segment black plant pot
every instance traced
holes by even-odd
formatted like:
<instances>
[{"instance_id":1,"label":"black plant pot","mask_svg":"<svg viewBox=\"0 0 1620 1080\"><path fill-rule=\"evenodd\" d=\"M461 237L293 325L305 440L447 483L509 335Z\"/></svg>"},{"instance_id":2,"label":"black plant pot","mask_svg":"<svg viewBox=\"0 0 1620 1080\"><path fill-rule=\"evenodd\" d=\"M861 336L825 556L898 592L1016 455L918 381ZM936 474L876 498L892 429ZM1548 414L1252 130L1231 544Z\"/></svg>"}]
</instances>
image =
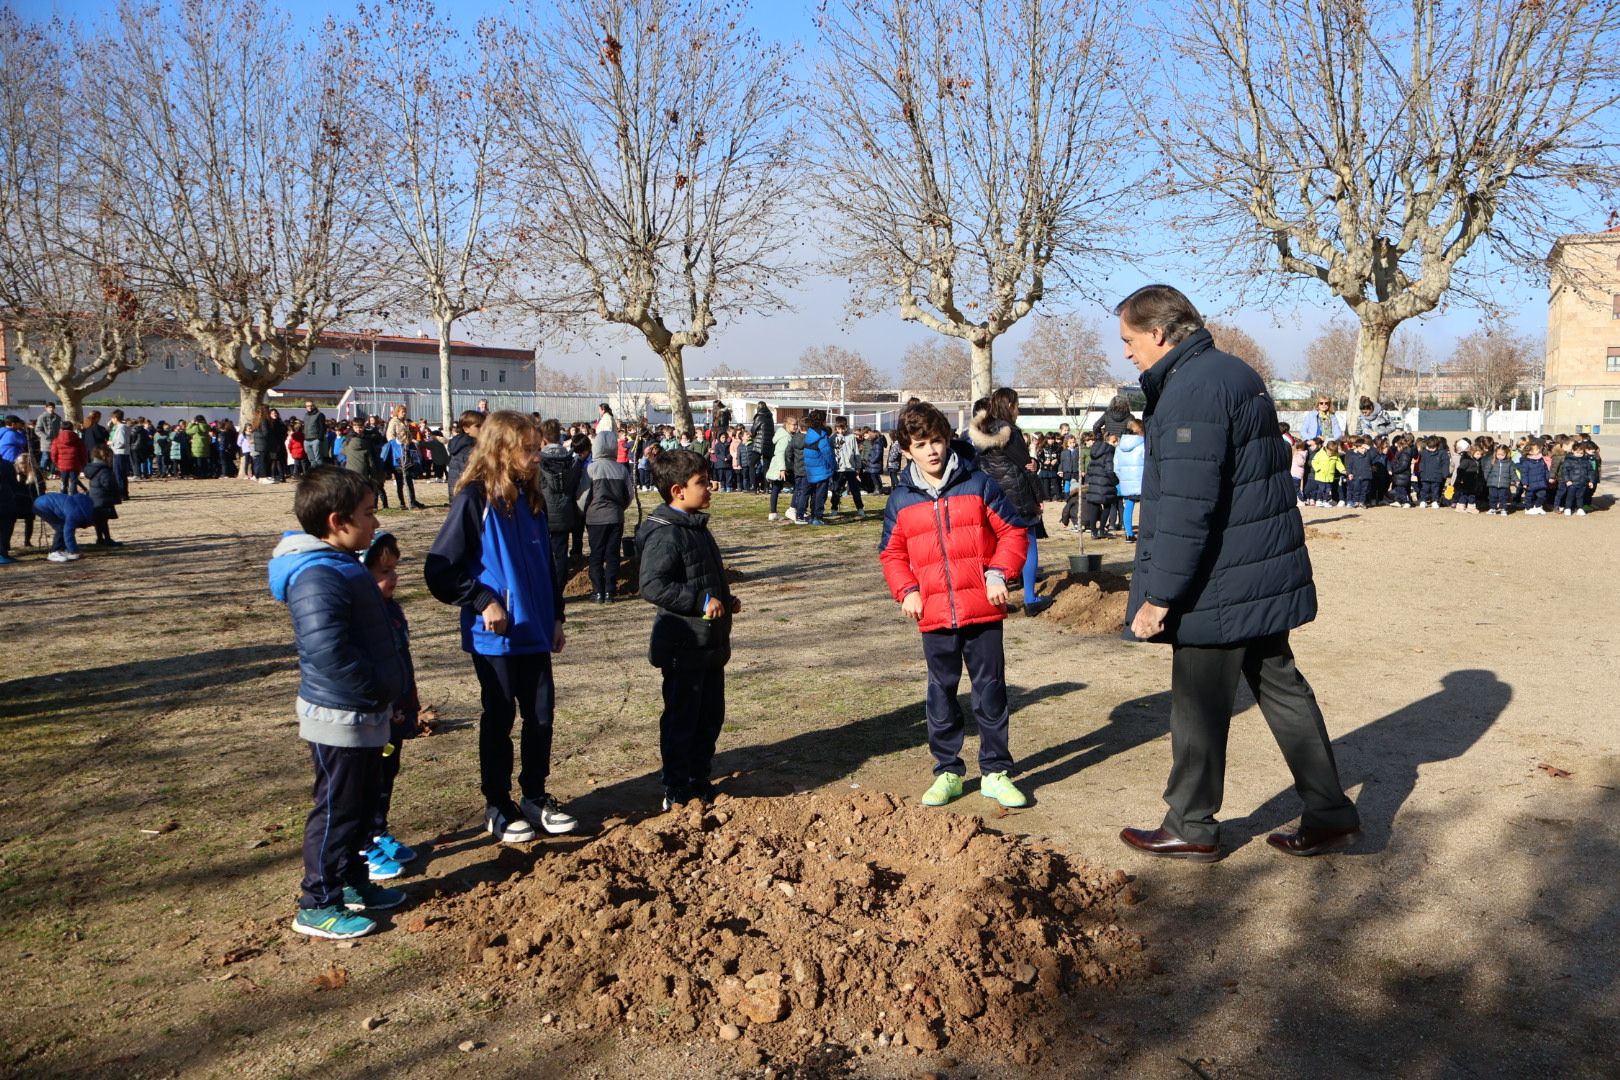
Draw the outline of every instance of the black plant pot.
<instances>
[{"instance_id":1,"label":"black plant pot","mask_svg":"<svg viewBox=\"0 0 1620 1080\"><path fill-rule=\"evenodd\" d=\"M1069 555L1070 574L1090 574L1099 572L1101 568L1102 556L1098 554Z\"/></svg>"}]
</instances>

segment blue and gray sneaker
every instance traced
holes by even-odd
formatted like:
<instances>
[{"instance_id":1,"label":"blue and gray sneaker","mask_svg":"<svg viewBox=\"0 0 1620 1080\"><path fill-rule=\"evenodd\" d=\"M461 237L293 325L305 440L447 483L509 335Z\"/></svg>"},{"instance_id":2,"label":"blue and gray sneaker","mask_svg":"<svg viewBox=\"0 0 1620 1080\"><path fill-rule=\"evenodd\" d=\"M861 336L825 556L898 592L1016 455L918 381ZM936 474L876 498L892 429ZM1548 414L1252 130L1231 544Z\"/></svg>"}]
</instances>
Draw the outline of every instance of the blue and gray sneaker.
<instances>
[{"instance_id":1,"label":"blue and gray sneaker","mask_svg":"<svg viewBox=\"0 0 1620 1080\"><path fill-rule=\"evenodd\" d=\"M323 908L299 909L293 924L294 931L308 936L331 939L350 939L368 935L376 929L376 923L369 919L352 913L341 905L332 905Z\"/></svg>"},{"instance_id":2,"label":"blue and gray sneaker","mask_svg":"<svg viewBox=\"0 0 1620 1080\"><path fill-rule=\"evenodd\" d=\"M370 881L382 881L391 880L404 875L405 871L402 865L385 854L376 846L364 851L362 856L366 859Z\"/></svg>"},{"instance_id":3,"label":"blue and gray sneaker","mask_svg":"<svg viewBox=\"0 0 1620 1080\"><path fill-rule=\"evenodd\" d=\"M377 851L393 861L402 865L412 863L418 856L415 850L401 843L390 834L385 834L373 838L374 842L372 851Z\"/></svg>"},{"instance_id":4,"label":"blue and gray sneaker","mask_svg":"<svg viewBox=\"0 0 1620 1080\"><path fill-rule=\"evenodd\" d=\"M409 898L405 890L368 884L359 888L345 886L343 890L344 907L351 911L380 911L394 909L406 903Z\"/></svg>"}]
</instances>

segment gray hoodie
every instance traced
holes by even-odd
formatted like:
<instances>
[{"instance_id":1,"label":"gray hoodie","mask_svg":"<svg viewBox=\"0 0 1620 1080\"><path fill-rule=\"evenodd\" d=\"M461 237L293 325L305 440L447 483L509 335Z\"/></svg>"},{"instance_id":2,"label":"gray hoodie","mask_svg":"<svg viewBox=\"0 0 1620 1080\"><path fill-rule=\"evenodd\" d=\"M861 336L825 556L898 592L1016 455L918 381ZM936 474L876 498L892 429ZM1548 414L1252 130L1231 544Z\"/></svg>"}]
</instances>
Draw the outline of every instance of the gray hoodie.
<instances>
[{"instance_id":1,"label":"gray hoodie","mask_svg":"<svg viewBox=\"0 0 1620 1080\"><path fill-rule=\"evenodd\" d=\"M598 431L594 439L591 461L586 470L588 487L580 498L580 505L584 512L586 525L622 525L627 507L632 499L631 479L627 468L617 461L617 441L613 431Z\"/></svg>"}]
</instances>

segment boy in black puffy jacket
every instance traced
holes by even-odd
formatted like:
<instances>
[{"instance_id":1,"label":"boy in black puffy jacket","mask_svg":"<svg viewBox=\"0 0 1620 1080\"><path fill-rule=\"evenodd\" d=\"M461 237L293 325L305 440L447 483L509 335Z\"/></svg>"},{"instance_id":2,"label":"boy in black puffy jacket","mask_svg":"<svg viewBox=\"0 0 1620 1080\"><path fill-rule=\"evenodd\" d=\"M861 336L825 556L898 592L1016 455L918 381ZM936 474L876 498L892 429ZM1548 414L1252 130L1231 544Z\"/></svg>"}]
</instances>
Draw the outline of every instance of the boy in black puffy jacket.
<instances>
[{"instance_id":1,"label":"boy in black puffy jacket","mask_svg":"<svg viewBox=\"0 0 1620 1080\"><path fill-rule=\"evenodd\" d=\"M708 527L707 509L712 489L708 461L690 450L675 450L659 456L653 470L655 483L665 505L652 512L637 532L637 545L640 555L639 595L656 606L649 647L649 662L661 670L664 708L660 718L661 776L666 810L695 799L706 803L712 799L711 770L717 739L724 722L725 665L729 661L732 617L742 611L742 604L729 590L719 549Z\"/></svg>"},{"instance_id":2,"label":"boy in black puffy jacket","mask_svg":"<svg viewBox=\"0 0 1620 1080\"><path fill-rule=\"evenodd\" d=\"M364 475L334 466L321 466L300 478L293 507L302 530L285 533L268 564L271 595L289 606L299 659L300 681L296 705L300 736L310 744L315 774L314 805L306 822L303 850L305 872L294 931L321 938L354 938L373 932L376 923L355 912L392 909L408 899L403 891L371 884L365 854L379 793L382 748L389 742L392 707L405 691L406 677L382 595L358 557L370 544L377 530L376 490Z\"/></svg>"}]
</instances>

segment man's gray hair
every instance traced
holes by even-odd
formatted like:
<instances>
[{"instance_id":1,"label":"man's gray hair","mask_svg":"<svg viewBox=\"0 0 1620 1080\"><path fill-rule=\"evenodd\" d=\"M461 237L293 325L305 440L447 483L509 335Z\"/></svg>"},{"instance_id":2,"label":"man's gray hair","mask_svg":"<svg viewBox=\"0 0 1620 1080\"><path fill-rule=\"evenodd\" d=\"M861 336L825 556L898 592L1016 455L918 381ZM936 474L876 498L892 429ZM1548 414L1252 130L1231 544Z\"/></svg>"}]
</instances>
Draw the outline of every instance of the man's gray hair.
<instances>
[{"instance_id":1,"label":"man's gray hair","mask_svg":"<svg viewBox=\"0 0 1620 1080\"><path fill-rule=\"evenodd\" d=\"M1172 345L1179 343L1195 331L1204 327L1204 320L1187 296L1171 285L1153 284L1137 289L1116 306L1114 313L1135 329L1147 331L1157 329L1162 331L1166 343Z\"/></svg>"}]
</instances>

